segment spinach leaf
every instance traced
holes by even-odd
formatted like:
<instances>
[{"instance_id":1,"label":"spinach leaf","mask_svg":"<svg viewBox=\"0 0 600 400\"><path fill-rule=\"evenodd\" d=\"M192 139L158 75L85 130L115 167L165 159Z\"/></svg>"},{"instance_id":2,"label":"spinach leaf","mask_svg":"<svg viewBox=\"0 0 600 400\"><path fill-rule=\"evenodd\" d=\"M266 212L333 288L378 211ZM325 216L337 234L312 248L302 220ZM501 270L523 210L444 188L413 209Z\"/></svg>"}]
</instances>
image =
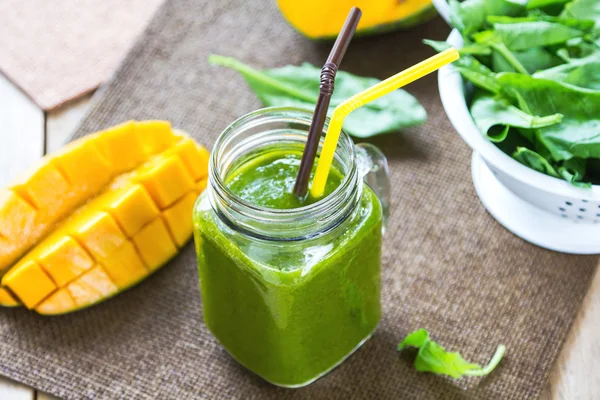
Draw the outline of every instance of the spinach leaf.
<instances>
[{"instance_id":1,"label":"spinach leaf","mask_svg":"<svg viewBox=\"0 0 600 400\"><path fill-rule=\"evenodd\" d=\"M512 155L513 158L522 164L528 167L537 171L556 178L561 178L561 177L556 170L546 159L536 152L527 148L521 147L517 147L517 150Z\"/></svg>"},{"instance_id":2,"label":"spinach leaf","mask_svg":"<svg viewBox=\"0 0 600 400\"><path fill-rule=\"evenodd\" d=\"M210 63L227 67L235 70L243 76L250 87L265 106L291 106L304 108L313 111L319 94L320 74L321 70L307 63L297 66L288 66L260 71L248 66L233 58L213 55L208 58ZM363 138L396 131L425 123L427 115L426 111L413 96L402 90L396 90L388 95L370 103L352 112L346 119L343 126L344 131L353 136ZM335 89L331 99L329 113L338 105L353 95L379 82L379 79L356 76L346 72L338 71L336 76Z\"/></svg>"},{"instance_id":3,"label":"spinach leaf","mask_svg":"<svg viewBox=\"0 0 600 400\"><path fill-rule=\"evenodd\" d=\"M584 178L586 174L587 161L579 158L573 158L566 161L557 169L562 178L574 185L580 187L587 188L591 188L591 183L585 182L581 182Z\"/></svg>"},{"instance_id":4,"label":"spinach leaf","mask_svg":"<svg viewBox=\"0 0 600 400\"><path fill-rule=\"evenodd\" d=\"M544 147L555 161L569 160L574 157L585 158L600 158L600 92L575 87L551 80L535 78L521 74L513 73L502 73L497 75L497 81L503 88L503 93L517 101L522 97L522 103L526 104L528 112L533 115L550 115L559 113L564 115L561 123L537 129L536 136L538 143Z\"/></svg>"},{"instance_id":5,"label":"spinach leaf","mask_svg":"<svg viewBox=\"0 0 600 400\"><path fill-rule=\"evenodd\" d=\"M547 7L552 6L561 6L567 3L572 0L529 0L526 6L528 10Z\"/></svg>"},{"instance_id":6,"label":"spinach leaf","mask_svg":"<svg viewBox=\"0 0 600 400\"><path fill-rule=\"evenodd\" d=\"M454 67L460 72L463 77L471 82L475 85L481 88L489 91L493 93L499 93L502 87L496 82L495 73L472 56L466 54L461 56L458 60L453 63ZM424 40L424 43L429 45L439 52L444 51L451 46L445 42L441 42L428 40Z\"/></svg>"},{"instance_id":7,"label":"spinach leaf","mask_svg":"<svg viewBox=\"0 0 600 400\"><path fill-rule=\"evenodd\" d=\"M524 11L526 1L512 0L468 0L461 3L456 0L450 0L451 18L452 25L459 30L464 37L468 37L479 30L484 27L487 17L491 15L507 15L511 16L518 15Z\"/></svg>"},{"instance_id":8,"label":"spinach leaf","mask_svg":"<svg viewBox=\"0 0 600 400\"><path fill-rule=\"evenodd\" d=\"M491 49L488 45L482 44L472 43L466 42L458 51L461 56L470 55L491 55ZM447 42L424 39L423 43L428 45L435 49L436 51L441 52L451 47ZM455 64L460 60L460 59L455 62Z\"/></svg>"},{"instance_id":9,"label":"spinach leaf","mask_svg":"<svg viewBox=\"0 0 600 400\"><path fill-rule=\"evenodd\" d=\"M565 8L561 16L565 17L581 19L591 19L595 21L597 26L600 26L600 2L597 0L574 0L565 6Z\"/></svg>"},{"instance_id":10,"label":"spinach leaf","mask_svg":"<svg viewBox=\"0 0 600 400\"><path fill-rule=\"evenodd\" d=\"M564 60L542 47L535 47L522 51L518 51L512 52L521 65L531 74L535 73L537 71L548 69L562 64ZM517 72L507 70L501 71L494 68L495 72Z\"/></svg>"},{"instance_id":11,"label":"spinach leaf","mask_svg":"<svg viewBox=\"0 0 600 400\"><path fill-rule=\"evenodd\" d=\"M488 16L487 21L493 24L510 24L528 22L538 22L542 21L560 24L569 27L588 33L592 31L595 25L595 20L547 16L540 16L514 17L500 16Z\"/></svg>"},{"instance_id":12,"label":"spinach leaf","mask_svg":"<svg viewBox=\"0 0 600 400\"><path fill-rule=\"evenodd\" d=\"M566 26L560 23L541 21L533 21L529 22L520 22L508 24L504 24L496 23L493 30L480 32L472 36L477 43L504 43L509 50L525 50L534 47L546 46L563 43L572 38L579 38L585 36L586 32Z\"/></svg>"},{"instance_id":13,"label":"spinach leaf","mask_svg":"<svg viewBox=\"0 0 600 400\"><path fill-rule=\"evenodd\" d=\"M500 96L492 96L480 93L475 96L471 106L471 114L479 130L493 142L501 142L506 139L510 127L530 129L545 127L562 122L562 114L557 114L539 117L531 115L515 107L507 100ZM498 131L492 132L492 128L502 128Z\"/></svg>"},{"instance_id":14,"label":"spinach leaf","mask_svg":"<svg viewBox=\"0 0 600 400\"><path fill-rule=\"evenodd\" d=\"M471 363L463 359L459 353L453 352L447 352L441 345L429 339L429 333L424 329L420 329L409 334L397 347L400 352L407 346L419 348L414 365L416 370L422 372L432 372L437 374L446 375L458 379L464 376L485 376L492 372L500 362L504 354L506 349L504 345L499 345L494 355L487 366L483 367L477 364Z\"/></svg>"},{"instance_id":15,"label":"spinach leaf","mask_svg":"<svg viewBox=\"0 0 600 400\"><path fill-rule=\"evenodd\" d=\"M566 83L584 88L600 91L600 51L587 57L579 59L571 59L569 63L558 66L538 72L533 75L535 78L548 79Z\"/></svg>"}]
</instances>

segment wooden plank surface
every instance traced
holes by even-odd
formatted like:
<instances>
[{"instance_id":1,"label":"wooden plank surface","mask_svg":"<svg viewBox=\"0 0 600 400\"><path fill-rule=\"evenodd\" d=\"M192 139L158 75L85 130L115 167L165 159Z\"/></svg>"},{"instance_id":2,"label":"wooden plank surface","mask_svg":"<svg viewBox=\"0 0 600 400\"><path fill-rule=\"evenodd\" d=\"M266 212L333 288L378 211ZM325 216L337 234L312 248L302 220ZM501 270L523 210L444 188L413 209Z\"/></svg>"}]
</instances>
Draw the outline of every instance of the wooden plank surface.
<instances>
[{"instance_id":1,"label":"wooden plank surface","mask_svg":"<svg viewBox=\"0 0 600 400\"><path fill-rule=\"evenodd\" d=\"M556 365L550 380L552 399L570 400L575 399L587 400L600 399L600 273L597 271L587 294Z\"/></svg>"},{"instance_id":2,"label":"wooden plank surface","mask_svg":"<svg viewBox=\"0 0 600 400\"><path fill-rule=\"evenodd\" d=\"M89 104L89 96L62 108L45 116L33 103L0 74L0 185L4 185L18 173L32 163L42 155L45 147L49 153L58 149L71 134L85 113ZM550 382L542 396L542 400L600 399L600 380L598 370L600 366L600 274L596 274L589 292L579 313L551 377ZM33 400L35 395L34 390L4 378L0 377L0 400ZM36 394L38 400L58 400L54 397L40 392Z\"/></svg>"},{"instance_id":3,"label":"wooden plank surface","mask_svg":"<svg viewBox=\"0 0 600 400\"><path fill-rule=\"evenodd\" d=\"M19 173L42 156L44 148L44 113L26 96L0 73L0 186L4 186ZM36 397L34 390L18 383L0 377L0 400L32 400Z\"/></svg>"}]
</instances>

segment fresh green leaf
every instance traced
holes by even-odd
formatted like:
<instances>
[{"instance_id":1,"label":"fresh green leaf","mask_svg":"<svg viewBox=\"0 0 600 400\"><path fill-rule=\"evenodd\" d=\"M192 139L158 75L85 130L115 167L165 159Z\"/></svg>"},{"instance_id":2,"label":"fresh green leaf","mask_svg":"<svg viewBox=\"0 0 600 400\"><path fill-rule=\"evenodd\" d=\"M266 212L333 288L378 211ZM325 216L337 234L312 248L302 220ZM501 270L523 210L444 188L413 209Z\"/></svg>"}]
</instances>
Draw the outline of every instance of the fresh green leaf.
<instances>
[{"instance_id":1,"label":"fresh green leaf","mask_svg":"<svg viewBox=\"0 0 600 400\"><path fill-rule=\"evenodd\" d=\"M553 160L557 161L568 160L574 157L585 159L590 158L600 158L600 92L576 87L551 80L535 78L521 74L511 73L503 73L496 76L505 94L517 101L520 96L532 115L542 115L563 114L563 119L561 123L537 129L537 136L538 143L547 149Z\"/></svg>"},{"instance_id":2,"label":"fresh green leaf","mask_svg":"<svg viewBox=\"0 0 600 400\"><path fill-rule=\"evenodd\" d=\"M407 346L419 348L415 362L415 370L422 372L432 372L437 374L446 375L458 379L464 376L485 376L492 372L502 359L506 349L504 345L498 346L496 352L486 367L481 366L464 360L460 354L455 352L447 352L444 348L434 341L430 340L428 332L424 329L420 329L408 335L398 346L398 350L402 350Z\"/></svg>"},{"instance_id":3,"label":"fresh green leaf","mask_svg":"<svg viewBox=\"0 0 600 400\"><path fill-rule=\"evenodd\" d=\"M536 152L527 148L522 147L518 147L516 152L511 156L522 164L528 167L537 171L553 177L560 178L561 177L553 166L544 158Z\"/></svg>"},{"instance_id":4,"label":"fresh green leaf","mask_svg":"<svg viewBox=\"0 0 600 400\"><path fill-rule=\"evenodd\" d=\"M560 65L564 62L562 59L554 54L540 47L535 47L527 50L515 52L515 56L523 66L527 69L529 73L533 73Z\"/></svg>"},{"instance_id":5,"label":"fresh green leaf","mask_svg":"<svg viewBox=\"0 0 600 400\"><path fill-rule=\"evenodd\" d=\"M297 66L288 66L260 71L248 66L233 58L213 55L209 57L209 62L236 70L244 77L250 87L265 106L291 106L314 110L319 93L320 76L321 70L307 63ZM343 128L345 132L356 137L364 138L396 131L425 123L427 115L425 110L414 97L402 90L396 90L388 95L365 105L352 112L345 120ZM339 70L336 75L335 90L331 99L329 113L338 105L353 95L364 90L380 81L374 78L360 77Z\"/></svg>"},{"instance_id":6,"label":"fresh green leaf","mask_svg":"<svg viewBox=\"0 0 600 400\"><path fill-rule=\"evenodd\" d=\"M561 6L567 3L572 0L529 0L527 4L527 9L531 10L532 9L542 8L550 6L557 6L557 5Z\"/></svg>"},{"instance_id":7,"label":"fresh green leaf","mask_svg":"<svg viewBox=\"0 0 600 400\"><path fill-rule=\"evenodd\" d=\"M540 16L514 17L502 16L489 16L487 19L490 24L509 24L531 22L537 22L544 21L559 24L588 33L592 31L595 25L595 20L547 16Z\"/></svg>"},{"instance_id":8,"label":"fresh green leaf","mask_svg":"<svg viewBox=\"0 0 600 400\"><path fill-rule=\"evenodd\" d=\"M586 168L587 164L586 160L578 158L573 158L566 161L558 168L558 172L563 179L571 183L576 186L584 188L590 188L591 184L588 182L582 182L586 174Z\"/></svg>"},{"instance_id":9,"label":"fresh green leaf","mask_svg":"<svg viewBox=\"0 0 600 400\"><path fill-rule=\"evenodd\" d=\"M461 56L470 55L491 55L491 48L485 44L469 43L465 43L465 45L457 50ZM428 45L435 49L436 51L441 52L451 47L447 42L424 39L423 43Z\"/></svg>"},{"instance_id":10,"label":"fresh green leaf","mask_svg":"<svg viewBox=\"0 0 600 400\"><path fill-rule=\"evenodd\" d=\"M571 59L569 63L557 66L556 67L540 71L533 75L535 78L548 79L566 83L584 88L600 91L600 51L587 57L579 59Z\"/></svg>"},{"instance_id":11,"label":"fresh green leaf","mask_svg":"<svg viewBox=\"0 0 600 400\"><path fill-rule=\"evenodd\" d=\"M494 29L490 31L483 31L472 36L477 43L504 43L509 50L525 50L534 47L550 46L556 44L564 43L570 39L584 37L586 32L557 23L544 21L535 21L531 22L520 22L508 24L494 24Z\"/></svg>"},{"instance_id":12,"label":"fresh green leaf","mask_svg":"<svg viewBox=\"0 0 600 400\"><path fill-rule=\"evenodd\" d=\"M493 142L501 142L506 139L510 127L530 129L545 127L562 122L562 114L557 114L545 116L537 116L531 115L515 107L504 98L499 96L491 96L487 94L478 94L474 99L471 106L471 114L479 130ZM492 128L501 128L494 132Z\"/></svg>"},{"instance_id":13,"label":"fresh green leaf","mask_svg":"<svg viewBox=\"0 0 600 400\"><path fill-rule=\"evenodd\" d=\"M491 15L504 15L515 16L524 12L526 1L512 0L468 0L461 3L456 0L450 0L451 20L452 25L460 31L463 36L468 37L479 30L484 27L487 17Z\"/></svg>"},{"instance_id":14,"label":"fresh green leaf","mask_svg":"<svg viewBox=\"0 0 600 400\"><path fill-rule=\"evenodd\" d=\"M600 2L597 0L574 0L565 6L565 8L561 16L570 18L585 19L591 19L595 21L597 26L600 26Z\"/></svg>"},{"instance_id":15,"label":"fresh green leaf","mask_svg":"<svg viewBox=\"0 0 600 400\"><path fill-rule=\"evenodd\" d=\"M468 55L464 55L455 62L454 63L455 68L460 72L463 77L471 82L475 85L481 88L489 91L493 93L499 93L501 89L500 85L496 82L495 73L472 56ZM439 52L443 51L450 47L446 42L439 42L427 40L423 42L429 45Z\"/></svg>"},{"instance_id":16,"label":"fresh green leaf","mask_svg":"<svg viewBox=\"0 0 600 400\"><path fill-rule=\"evenodd\" d=\"M517 58L514 53L509 50L504 43L498 42L500 43L492 43L491 46L494 50L493 61L495 67L501 64L503 68L507 70L514 71L524 74L528 74L527 70L521 63ZM495 70L498 72L502 72L503 71Z\"/></svg>"}]
</instances>

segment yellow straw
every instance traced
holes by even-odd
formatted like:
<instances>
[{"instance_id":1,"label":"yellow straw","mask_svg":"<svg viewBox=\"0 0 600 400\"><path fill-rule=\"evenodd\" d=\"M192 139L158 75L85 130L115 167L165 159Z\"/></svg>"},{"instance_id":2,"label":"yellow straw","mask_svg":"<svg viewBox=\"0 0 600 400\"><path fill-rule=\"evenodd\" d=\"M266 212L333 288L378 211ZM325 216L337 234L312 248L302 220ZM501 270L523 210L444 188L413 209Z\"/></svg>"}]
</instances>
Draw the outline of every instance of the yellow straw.
<instances>
[{"instance_id":1,"label":"yellow straw","mask_svg":"<svg viewBox=\"0 0 600 400\"><path fill-rule=\"evenodd\" d=\"M424 76L458 59L459 55L458 51L452 47L405 70L351 97L336 107L331 118L310 191L311 195L315 198L319 198L323 195L325 186L332 163L340 134L344 120L352 111L391 92L419 79Z\"/></svg>"}]
</instances>

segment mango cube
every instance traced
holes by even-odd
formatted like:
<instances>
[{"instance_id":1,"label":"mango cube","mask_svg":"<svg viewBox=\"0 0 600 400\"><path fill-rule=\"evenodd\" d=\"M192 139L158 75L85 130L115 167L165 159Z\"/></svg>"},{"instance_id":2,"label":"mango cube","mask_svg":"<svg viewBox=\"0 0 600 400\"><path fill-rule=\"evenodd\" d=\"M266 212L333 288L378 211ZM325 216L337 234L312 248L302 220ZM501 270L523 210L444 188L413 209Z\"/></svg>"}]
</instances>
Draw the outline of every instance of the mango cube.
<instances>
[{"instance_id":1,"label":"mango cube","mask_svg":"<svg viewBox=\"0 0 600 400\"><path fill-rule=\"evenodd\" d=\"M130 170L141 164L147 158L144 145L136 131L136 124L133 120L127 122L97 133L98 137L96 141L99 149L117 172L122 172Z\"/></svg>"},{"instance_id":2,"label":"mango cube","mask_svg":"<svg viewBox=\"0 0 600 400\"><path fill-rule=\"evenodd\" d=\"M69 293L66 289L60 289L54 293L39 304L35 309L38 313L46 315L56 315L65 313L76 310L76 305L73 299Z\"/></svg>"},{"instance_id":3,"label":"mango cube","mask_svg":"<svg viewBox=\"0 0 600 400\"><path fill-rule=\"evenodd\" d=\"M200 194L205 190L207 186L207 182L208 178L204 178L196 182L196 187L195 185L196 191L199 195Z\"/></svg>"},{"instance_id":4,"label":"mango cube","mask_svg":"<svg viewBox=\"0 0 600 400\"><path fill-rule=\"evenodd\" d=\"M15 307L20 305L20 303L4 288L0 288L0 306L5 307Z\"/></svg>"},{"instance_id":5,"label":"mango cube","mask_svg":"<svg viewBox=\"0 0 600 400\"><path fill-rule=\"evenodd\" d=\"M36 165L30 168L24 173L11 185L11 189L27 200L30 204L38 209L42 209L51 216L58 215L62 216L67 211L65 206L70 197L71 187L66 179L55 165L46 159Z\"/></svg>"},{"instance_id":6,"label":"mango cube","mask_svg":"<svg viewBox=\"0 0 600 400\"><path fill-rule=\"evenodd\" d=\"M115 220L107 212L98 212L93 214L89 219L76 226L71 230L71 234L89 251L96 260L110 256L114 252L124 244L127 240L124 234L118 226Z\"/></svg>"},{"instance_id":7,"label":"mango cube","mask_svg":"<svg viewBox=\"0 0 600 400\"><path fill-rule=\"evenodd\" d=\"M84 140L80 140L72 143L64 148L59 155L51 160L60 170L69 182L78 192L83 200L96 193L111 180L114 171L113 170L96 145L96 138L83 138Z\"/></svg>"},{"instance_id":8,"label":"mango cube","mask_svg":"<svg viewBox=\"0 0 600 400\"><path fill-rule=\"evenodd\" d=\"M182 162L178 157L173 156L165 159L161 160L156 164L141 172L135 179L143 184L148 191L155 202L162 211L188 192L194 187L194 182L185 168Z\"/></svg>"},{"instance_id":9,"label":"mango cube","mask_svg":"<svg viewBox=\"0 0 600 400\"><path fill-rule=\"evenodd\" d=\"M174 135L170 123L166 121L154 120L145 121L137 122L136 127L136 134L144 145L145 151L147 155L155 155L173 146L179 139L178 137Z\"/></svg>"},{"instance_id":10,"label":"mango cube","mask_svg":"<svg viewBox=\"0 0 600 400\"><path fill-rule=\"evenodd\" d=\"M182 247L190 238L193 232L193 226L192 215L194 206L197 196L196 192L190 192L172 206L163 212L163 216L166 222L170 232L177 246Z\"/></svg>"},{"instance_id":11,"label":"mango cube","mask_svg":"<svg viewBox=\"0 0 600 400\"><path fill-rule=\"evenodd\" d=\"M100 266L96 266L68 285L67 289L74 301L77 307L79 308L93 304L110 296L116 293L118 290L117 286L112 282L107 274Z\"/></svg>"},{"instance_id":12,"label":"mango cube","mask_svg":"<svg viewBox=\"0 0 600 400\"><path fill-rule=\"evenodd\" d=\"M170 149L164 153L167 155L173 154L178 156L183 162L188 171L195 181L204 178L208 175L208 162L211 154L203 147L196 144L194 140L189 138L185 138L179 142L171 149Z\"/></svg>"},{"instance_id":13,"label":"mango cube","mask_svg":"<svg viewBox=\"0 0 600 400\"><path fill-rule=\"evenodd\" d=\"M139 185L134 185L125 189L116 196L111 197L102 208L112 215L128 237L130 237L136 233L146 224L159 215L159 211L154 202L143 186Z\"/></svg>"},{"instance_id":14,"label":"mango cube","mask_svg":"<svg viewBox=\"0 0 600 400\"><path fill-rule=\"evenodd\" d=\"M10 240L21 240L20 238L29 234L36 229L35 223L37 210L20 196L11 190L4 189L0 189L0 222L0 235Z\"/></svg>"},{"instance_id":15,"label":"mango cube","mask_svg":"<svg viewBox=\"0 0 600 400\"><path fill-rule=\"evenodd\" d=\"M133 237L133 241L146 266L153 271L165 263L177 253L177 249L172 239L162 218L157 218L145 227L137 234Z\"/></svg>"},{"instance_id":16,"label":"mango cube","mask_svg":"<svg viewBox=\"0 0 600 400\"><path fill-rule=\"evenodd\" d=\"M131 242L126 242L122 247L106 259L101 260L102 265L110 278L120 290L131 286L144 278L149 273Z\"/></svg>"},{"instance_id":17,"label":"mango cube","mask_svg":"<svg viewBox=\"0 0 600 400\"><path fill-rule=\"evenodd\" d=\"M39 265L32 261L27 262L19 265L9 271L2 280L2 284L10 289L23 303L29 309L33 308L50 294L54 292L57 288L53 281L42 269Z\"/></svg>"},{"instance_id":18,"label":"mango cube","mask_svg":"<svg viewBox=\"0 0 600 400\"><path fill-rule=\"evenodd\" d=\"M54 244L48 248L38 258L39 263L59 287L62 287L86 271L94 266L94 261L90 256L74 239L69 236L63 236Z\"/></svg>"}]
</instances>

